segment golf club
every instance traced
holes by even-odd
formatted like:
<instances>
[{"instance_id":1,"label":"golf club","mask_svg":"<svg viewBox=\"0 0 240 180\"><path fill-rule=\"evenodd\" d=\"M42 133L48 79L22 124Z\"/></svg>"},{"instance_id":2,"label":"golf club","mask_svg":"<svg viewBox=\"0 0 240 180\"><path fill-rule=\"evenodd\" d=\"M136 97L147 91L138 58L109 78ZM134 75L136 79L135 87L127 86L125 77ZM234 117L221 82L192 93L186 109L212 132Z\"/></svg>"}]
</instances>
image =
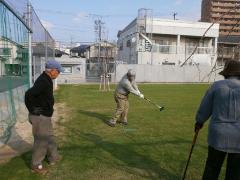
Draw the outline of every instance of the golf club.
<instances>
[{"instance_id":1,"label":"golf club","mask_svg":"<svg viewBox=\"0 0 240 180\"><path fill-rule=\"evenodd\" d=\"M187 173L188 167L190 162L194 147L196 143L199 131L198 129L195 133L192 144L188 159L184 172L182 179L182 180L186 180L185 179Z\"/></svg>"},{"instance_id":2,"label":"golf club","mask_svg":"<svg viewBox=\"0 0 240 180\"><path fill-rule=\"evenodd\" d=\"M161 111L163 111L165 108L163 106L159 106L159 105L153 102L149 99L147 98L145 98L143 99L147 101L156 107Z\"/></svg>"}]
</instances>

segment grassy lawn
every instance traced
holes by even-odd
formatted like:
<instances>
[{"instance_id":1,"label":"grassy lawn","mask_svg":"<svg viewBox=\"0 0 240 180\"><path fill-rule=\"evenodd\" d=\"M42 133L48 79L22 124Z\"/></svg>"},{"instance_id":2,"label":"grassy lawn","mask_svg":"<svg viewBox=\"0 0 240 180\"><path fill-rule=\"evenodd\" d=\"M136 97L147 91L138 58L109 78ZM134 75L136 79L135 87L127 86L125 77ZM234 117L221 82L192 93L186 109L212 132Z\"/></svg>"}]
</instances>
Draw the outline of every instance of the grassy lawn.
<instances>
[{"instance_id":1,"label":"grassy lawn","mask_svg":"<svg viewBox=\"0 0 240 180\"><path fill-rule=\"evenodd\" d=\"M140 88L146 96L158 103L166 106L166 111L160 112L148 103L133 96L130 97L129 125L125 128L120 125L114 128L108 127L103 121L110 119L115 108L115 104L113 98L113 92L98 92L98 85L65 86L61 86L59 91L56 94L56 100L60 103L65 103L67 108L72 111L64 118L60 118L59 125L64 127L64 136L62 135L57 137L60 151L64 158L57 166L51 167L49 175L43 177L32 174L28 168L31 157L31 151L19 157L13 159L8 163L0 166L0 180L17 179L56 179L111 180L150 179L155 179L180 180L186 161L190 147L193 135L193 129L195 113L202 97L209 85L189 85L140 85ZM197 180L201 178L207 154L207 127L205 126L199 137L188 172L187 179Z\"/></svg>"}]
</instances>

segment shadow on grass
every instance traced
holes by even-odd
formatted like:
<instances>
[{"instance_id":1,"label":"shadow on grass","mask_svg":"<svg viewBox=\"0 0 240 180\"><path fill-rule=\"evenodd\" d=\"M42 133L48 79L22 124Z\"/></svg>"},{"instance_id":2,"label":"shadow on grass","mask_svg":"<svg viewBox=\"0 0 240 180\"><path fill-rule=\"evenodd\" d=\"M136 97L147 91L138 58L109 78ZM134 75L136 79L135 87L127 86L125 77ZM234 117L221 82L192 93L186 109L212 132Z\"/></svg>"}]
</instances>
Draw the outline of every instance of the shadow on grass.
<instances>
[{"instance_id":1,"label":"shadow on grass","mask_svg":"<svg viewBox=\"0 0 240 180\"><path fill-rule=\"evenodd\" d=\"M78 137L90 142L94 144L98 148L100 148L105 151L109 153L115 158L121 161L122 163L123 171L127 171L131 174L135 174L135 175L150 179L178 179L180 178L176 175L159 166L158 162L150 158L147 153L143 154L141 154L133 149L135 145L133 145L116 143L104 140L99 136L94 134L82 133L77 130L73 129L69 129L70 132L76 137ZM72 147L67 147L75 149L77 145L73 145ZM99 155L97 154L96 153L96 159L99 159ZM112 162L106 161L107 165L108 164ZM143 170L143 172L142 172L138 170ZM85 148L83 147L78 147L81 148ZM92 156L95 156L93 153ZM81 151L81 149L78 150Z\"/></svg>"},{"instance_id":2,"label":"shadow on grass","mask_svg":"<svg viewBox=\"0 0 240 180\"><path fill-rule=\"evenodd\" d=\"M5 149L1 149L0 154L0 161L8 160L13 158L14 157L18 156L28 151L32 148L32 144L27 141L16 131L16 127L13 127L12 131L11 129L11 137L8 142L5 143L3 147L6 146L9 148ZM9 150L10 148L10 152Z\"/></svg>"},{"instance_id":3,"label":"shadow on grass","mask_svg":"<svg viewBox=\"0 0 240 180\"><path fill-rule=\"evenodd\" d=\"M110 117L104 114L99 113L91 111L79 110L78 109L78 113L82 114L86 116L92 117L102 121L103 123L107 124L107 122L110 118Z\"/></svg>"}]
</instances>

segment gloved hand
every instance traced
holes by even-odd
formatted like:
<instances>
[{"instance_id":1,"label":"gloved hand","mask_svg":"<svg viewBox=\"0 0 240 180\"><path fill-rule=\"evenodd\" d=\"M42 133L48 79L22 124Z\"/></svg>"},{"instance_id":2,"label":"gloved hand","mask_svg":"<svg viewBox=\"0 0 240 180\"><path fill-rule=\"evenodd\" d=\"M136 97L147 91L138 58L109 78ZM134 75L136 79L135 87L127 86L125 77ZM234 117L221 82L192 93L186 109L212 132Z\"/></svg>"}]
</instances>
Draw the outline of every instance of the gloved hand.
<instances>
[{"instance_id":1,"label":"gloved hand","mask_svg":"<svg viewBox=\"0 0 240 180\"><path fill-rule=\"evenodd\" d=\"M140 93L139 97L143 99L144 99L144 95Z\"/></svg>"},{"instance_id":2,"label":"gloved hand","mask_svg":"<svg viewBox=\"0 0 240 180\"><path fill-rule=\"evenodd\" d=\"M41 115L42 111L42 108L38 107L35 107L32 112L33 115Z\"/></svg>"},{"instance_id":3,"label":"gloved hand","mask_svg":"<svg viewBox=\"0 0 240 180\"><path fill-rule=\"evenodd\" d=\"M201 129L202 129L203 125L202 123L196 122L195 125L195 130L194 128L195 133Z\"/></svg>"}]
</instances>

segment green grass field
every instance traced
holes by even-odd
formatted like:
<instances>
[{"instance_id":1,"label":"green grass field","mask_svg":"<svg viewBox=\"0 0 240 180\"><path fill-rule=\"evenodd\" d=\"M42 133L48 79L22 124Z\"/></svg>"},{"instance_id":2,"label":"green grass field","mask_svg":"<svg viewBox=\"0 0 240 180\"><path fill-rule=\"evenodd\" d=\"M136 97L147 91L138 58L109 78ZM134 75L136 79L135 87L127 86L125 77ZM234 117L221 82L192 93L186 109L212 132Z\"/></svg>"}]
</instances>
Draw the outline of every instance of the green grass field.
<instances>
[{"instance_id":1,"label":"green grass field","mask_svg":"<svg viewBox=\"0 0 240 180\"><path fill-rule=\"evenodd\" d=\"M118 180L153 179L180 180L186 161L191 144L193 134L194 118L201 99L209 85L186 84L188 85L140 85L140 89L144 92L145 95L161 105L165 105L166 111L160 112L153 106L138 98L133 96L130 97L129 125L125 128L120 125L114 128L108 127L103 121L110 119L115 107L115 103L113 99L113 92L98 92L98 85L61 86L59 91L55 93L57 103L66 103L66 108L67 116L59 119L59 127L64 127L64 132L57 137L61 155L63 155L63 160L56 167L51 167L49 175L42 177L31 173L28 167L31 159L31 151L19 157L15 158L6 164L0 166L0 180L17 179L60 179L69 180L73 179L92 180ZM207 124L201 132L195 149L193 155L188 174L187 179L197 180L201 179L207 154Z\"/></svg>"}]
</instances>

